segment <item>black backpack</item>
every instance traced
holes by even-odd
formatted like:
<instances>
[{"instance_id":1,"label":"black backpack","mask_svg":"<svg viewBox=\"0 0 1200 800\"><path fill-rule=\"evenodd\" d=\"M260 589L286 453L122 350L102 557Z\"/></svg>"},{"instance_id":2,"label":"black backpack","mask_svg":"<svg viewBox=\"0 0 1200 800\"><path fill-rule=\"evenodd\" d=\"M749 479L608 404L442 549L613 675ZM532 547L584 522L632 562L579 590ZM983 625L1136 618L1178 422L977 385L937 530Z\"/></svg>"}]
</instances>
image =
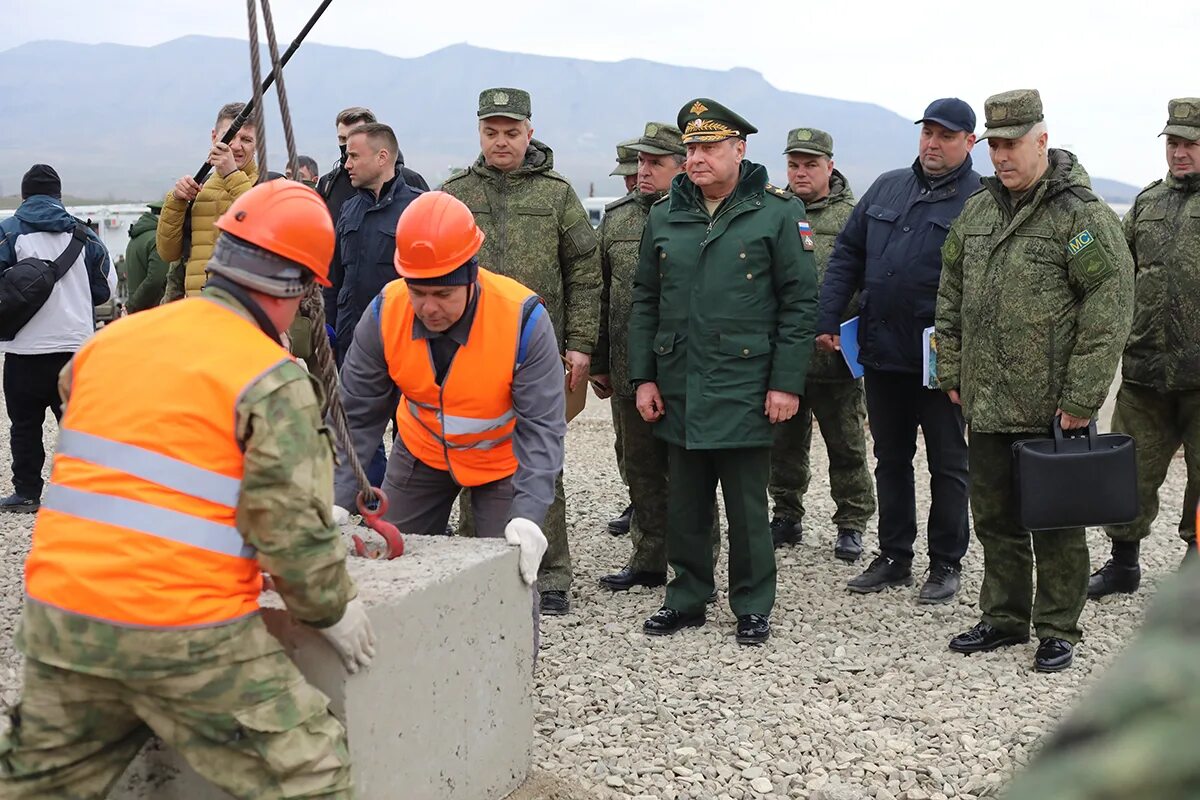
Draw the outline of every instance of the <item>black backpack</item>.
<instances>
[{"instance_id":1,"label":"black backpack","mask_svg":"<svg viewBox=\"0 0 1200 800\"><path fill-rule=\"evenodd\" d=\"M81 223L76 223L71 241L64 252L53 261L32 257L22 259L0 274L0 341L11 341L45 304L49 298L56 282L64 276L75 262L87 241L88 228Z\"/></svg>"}]
</instances>

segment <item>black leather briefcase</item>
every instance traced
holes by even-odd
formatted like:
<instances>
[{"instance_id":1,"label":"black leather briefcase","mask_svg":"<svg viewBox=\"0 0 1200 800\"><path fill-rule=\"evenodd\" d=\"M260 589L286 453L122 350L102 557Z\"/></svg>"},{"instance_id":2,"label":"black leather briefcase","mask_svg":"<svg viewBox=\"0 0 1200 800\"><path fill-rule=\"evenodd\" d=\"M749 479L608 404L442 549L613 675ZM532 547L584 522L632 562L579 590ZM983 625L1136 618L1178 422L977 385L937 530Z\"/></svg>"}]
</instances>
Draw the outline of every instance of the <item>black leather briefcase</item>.
<instances>
[{"instance_id":1,"label":"black leather briefcase","mask_svg":"<svg viewBox=\"0 0 1200 800\"><path fill-rule=\"evenodd\" d=\"M1057 417L1053 424L1053 437L1018 441L1013 444L1013 478L1018 520L1024 528L1032 531L1133 523L1138 514L1136 457L1134 439L1128 435L1114 433L1098 435L1094 419L1085 432L1065 437Z\"/></svg>"}]
</instances>

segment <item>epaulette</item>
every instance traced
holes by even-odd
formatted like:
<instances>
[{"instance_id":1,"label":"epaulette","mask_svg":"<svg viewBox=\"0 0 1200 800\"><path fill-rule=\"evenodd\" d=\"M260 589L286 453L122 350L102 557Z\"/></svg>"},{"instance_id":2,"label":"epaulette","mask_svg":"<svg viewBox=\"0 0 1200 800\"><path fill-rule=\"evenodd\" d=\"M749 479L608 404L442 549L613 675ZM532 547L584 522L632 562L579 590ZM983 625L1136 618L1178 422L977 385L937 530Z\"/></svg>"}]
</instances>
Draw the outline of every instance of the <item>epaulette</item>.
<instances>
[{"instance_id":1,"label":"epaulette","mask_svg":"<svg viewBox=\"0 0 1200 800\"><path fill-rule=\"evenodd\" d=\"M443 186L451 182L459 179L469 174L470 170L469 168L460 168L451 173L442 183Z\"/></svg>"},{"instance_id":2,"label":"epaulette","mask_svg":"<svg viewBox=\"0 0 1200 800\"><path fill-rule=\"evenodd\" d=\"M783 199L790 199L795 195L789 190L767 183L764 188L768 194L772 194Z\"/></svg>"},{"instance_id":3,"label":"epaulette","mask_svg":"<svg viewBox=\"0 0 1200 800\"><path fill-rule=\"evenodd\" d=\"M671 196L669 192L662 196L662 197L655 201L652 205L657 205L665 201Z\"/></svg>"},{"instance_id":4,"label":"epaulette","mask_svg":"<svg viewBox=\"0 0 1200 800\"><path fill-rule=\"evenodd\" d=\"M1086 202L1096 202L1100 201L1100 197L1093 191L1085 186L1073 185L1068 188L1076 197Z\"/></svg>"},{"instance_id":5,"label":"epaulette","mask_svg":"<svg viewBox=\"0 0 1200 800\"><path fill-rule=\"evenodd\" d=\"M636 198L638 194L636 190L620 198L611 202L604 207L604 210L606 214Z\"/></svg>"},{"instance_id":6,"label":"epaulette","mask_svg":"<svg viewBox=\"0 0 1200 800\"><path fill-rule=\"evenodd\" d=\"M1149 184L1139 191L1135 198L1139 197L1143 194L1156 187L1163 183L1163 179L1157 179Z\"/></svg>"},{"instance_id":7,"label":"epaulette","mask_svg":"<svg viewBox=\"0 0 1200 800\"><path fill-rule=\"evenodd\" d=\"M974 191L968 195L968 199L983 192L987 190L986 186L982 185Z\"/></svg>"},{"instance_id":8,"label":"epaulette","mask_svg":"<svg viewBox=\"0 0 1200 800\"><path fill-rule=\"evenodd\" d=\"M547 170L541 174L561 182L570 186L569 180L562 175L551 169L552 170Z\"/></svg>"}]
</instances>

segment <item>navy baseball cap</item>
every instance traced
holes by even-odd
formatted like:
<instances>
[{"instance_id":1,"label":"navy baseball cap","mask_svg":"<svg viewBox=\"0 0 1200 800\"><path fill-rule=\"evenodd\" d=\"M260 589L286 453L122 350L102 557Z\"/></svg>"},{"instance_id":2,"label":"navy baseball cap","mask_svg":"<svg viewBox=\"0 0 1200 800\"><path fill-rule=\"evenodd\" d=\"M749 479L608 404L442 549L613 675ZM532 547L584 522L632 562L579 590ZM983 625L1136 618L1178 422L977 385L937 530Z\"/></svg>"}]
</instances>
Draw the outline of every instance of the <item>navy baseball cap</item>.
<instances>
[{"instance_id":1,"label":"navy baseball cap","mask_svg":"<svg viewBox=\"0 0 1200 800\"><path fill-rule=\"evenodd\" d=\"M916 121L915 124L930 122L936 123L951 130L973 132L976 124L976 116L970 105L958 98L943 98L934 101L927 107L922 118Z\"/></svg>"}]
</instances>

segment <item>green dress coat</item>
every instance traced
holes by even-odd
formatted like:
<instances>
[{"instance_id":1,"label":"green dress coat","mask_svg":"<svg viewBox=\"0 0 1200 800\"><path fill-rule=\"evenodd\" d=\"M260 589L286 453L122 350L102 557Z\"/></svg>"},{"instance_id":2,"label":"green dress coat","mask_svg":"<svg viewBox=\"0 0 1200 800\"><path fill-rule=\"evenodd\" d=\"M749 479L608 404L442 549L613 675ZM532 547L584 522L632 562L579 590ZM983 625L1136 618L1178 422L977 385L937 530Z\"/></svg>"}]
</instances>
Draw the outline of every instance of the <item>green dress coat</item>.
<instances>
[{"instance_id":1,"label":"green dress coat","mask_svg":"<svg viewBox=\"0 0 1200 800\"><path fill-rule=\"evenodd\" d=\"M710 218L700 190L686 175L677 176L668 195L652 207L642 239L629 331L630 380L635 384L655 381L664 400L665 415L655 426L656 435L668 442L690 449L770 448L774 430L763 410L768 389L802 395L813 345L818 293L811 231L803 204L789 192L769 185L765 167L743 160L738 186Z\"/></svg>"}]
</instances>

